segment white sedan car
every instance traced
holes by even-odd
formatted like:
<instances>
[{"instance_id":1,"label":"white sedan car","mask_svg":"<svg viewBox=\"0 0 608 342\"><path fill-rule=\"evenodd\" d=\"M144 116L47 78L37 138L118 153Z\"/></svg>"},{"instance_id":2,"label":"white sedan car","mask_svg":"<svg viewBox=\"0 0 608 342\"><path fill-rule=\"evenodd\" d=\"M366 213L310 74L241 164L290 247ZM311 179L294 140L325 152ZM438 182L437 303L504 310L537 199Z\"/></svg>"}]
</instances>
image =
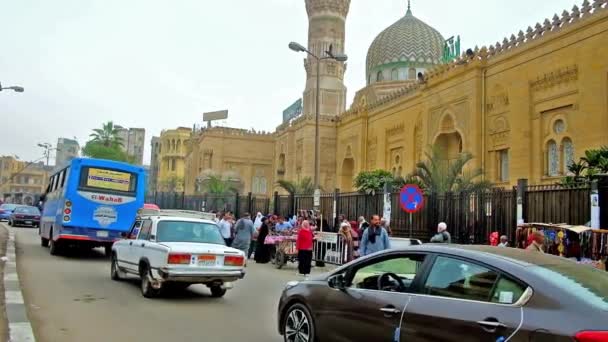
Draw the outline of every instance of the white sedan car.
<instances>
[{"instance_id":1,"label":"white sedan car","mask_svg":"<svg viewBox=\"0 0 608 342\"><path fill-rule=\"evenodd\" d=\"M125 234L125 239L118 241L112 246L111 263L111 279L120 280L131 274L141 278L141 291L144 296L150 298L159 295L162 291L184 289L193 284L203 284L207 286L214 297L222 297L235 281L244 277L245 256L243 252L226 246L217 226L213 221L189 217L155 215L138 219L129 234Z\"/></svg>"}]
</instances>

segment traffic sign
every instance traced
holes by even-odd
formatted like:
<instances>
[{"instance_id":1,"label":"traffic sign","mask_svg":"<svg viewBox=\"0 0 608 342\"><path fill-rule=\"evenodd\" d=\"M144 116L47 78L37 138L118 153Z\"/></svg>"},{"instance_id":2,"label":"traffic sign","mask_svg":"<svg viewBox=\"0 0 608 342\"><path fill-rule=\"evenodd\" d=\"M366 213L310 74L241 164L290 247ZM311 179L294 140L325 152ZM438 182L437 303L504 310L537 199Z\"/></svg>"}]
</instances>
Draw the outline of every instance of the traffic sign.
<instances>
[{"instance_id":1,"label":"traffic sign","mask_svg":"<svg viewBox=\"0 0 608 342\"><path fill-rule=\"evenodd\" d=\"M415 213L419 211L423 208L424 204L424 196L423 192L417 185L413 184L408 184L403 187L400 192L399 202L401 207L405 212L410 213Z\"/></svg>"}]
</instances>

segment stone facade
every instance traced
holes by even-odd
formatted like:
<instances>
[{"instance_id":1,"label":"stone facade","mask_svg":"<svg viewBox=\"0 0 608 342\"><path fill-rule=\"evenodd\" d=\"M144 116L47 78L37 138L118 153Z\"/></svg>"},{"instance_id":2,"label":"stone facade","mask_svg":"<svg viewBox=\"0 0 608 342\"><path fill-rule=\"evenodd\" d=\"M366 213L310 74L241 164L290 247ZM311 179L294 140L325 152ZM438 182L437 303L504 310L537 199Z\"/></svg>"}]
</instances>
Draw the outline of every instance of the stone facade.
<instances>
[{"instance_id":1,"label":"stone facade","mask_svg":"<svg viewBox=\"0 0 608 342\"><path fill-rule=\"evenodd\" d=\"M118 136L122 139L123 145L123 150L130 156L134 158L134 164L141 165L143 164L143 159L145 140L145 128L126 128L117 125L116 127L118 130Z\"/></svg>"},{"instance_id":2,"label":"stone facade","mask_svg":"<svg viewBox=\"0 0 608 342\"><path fill-rule=\"evenodd\" d=\"M158 181L158 177L160 170L160 162L159 155L161 142L160 137L155 136L151 138L151 156L148 181L148 185L147 192L153 192L157 189Z\"/></svg>"},{"instance_id":3,"label":"stone facade","mask_svg":"<svg viewBox=\"0 0 608 342\"><path fill-rule=\"evenodd\" d=\"M184 184L186 173L186 160L188 142L192 133L192 129L184 127L180 127L176 129L166 130L161 132L157 155L158 161L157 186L157 191L175 191L180 192L184 191Z\"/></svg>"},{"instance_id":4,"label":"stone facade","mask_svg":"<svg viewBox=\"0 0 608 342\"><path fill-rule=\"evenodd\" d=\"M608 144L608 8L607 0L585 1L582 5L531 26L489 47L475 48L450 63L427 67L421 79L373 82L357 92L354 103L348 111L342 110L340 100L321 105L321 185L326 191L337 187L344 191L351 191L353 178L363 170L386 169L403 176L412 172L430 146L440 146L447 162L462 152L470 152L475 157L468 167L483 169L485 178L500 186L514 186L519 178L529 179L530 184L553 184L567 173L568 163L581 157L585 150ZM223 138L213 136L228 145L231 152L223 155L221 162L208 165L210 170L222 172L229 157L246 155L250 158L273 159L273 168L267 184L274 184L278 179L295 180L314 176L314 103L310 94L315 89L312 62L307 60L308 79L304 96L304 115L280 126L262 141L252 135L226 139L227 131L218 132ZM308 0L306 4L309 17L309 48L316 52L323 50L318 45L333 44L335 51L343 52L344 42L327 37L342 37L343 22L348 12L349 1L325 0ZM335 65L333 77L328 76L332 63L324 65L321 91L331 90L339 99L343 98L343 64ZM199 150L188 158L201 158L200 153L207 148L205 140L199 139ZM192 167L196 175L200 174L198 165ZM247 193L252 188L244 186Z\"/></svg>"}]
</instances>

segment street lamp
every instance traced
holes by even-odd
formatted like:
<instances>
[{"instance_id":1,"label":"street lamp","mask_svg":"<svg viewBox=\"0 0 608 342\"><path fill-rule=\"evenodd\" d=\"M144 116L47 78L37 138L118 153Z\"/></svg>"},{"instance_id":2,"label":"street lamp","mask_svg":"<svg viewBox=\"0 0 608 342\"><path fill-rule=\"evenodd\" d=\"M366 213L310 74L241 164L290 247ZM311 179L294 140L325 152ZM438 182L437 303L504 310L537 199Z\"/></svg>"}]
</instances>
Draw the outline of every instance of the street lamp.
<instances>
[{"instance_id":1,"label":"street lamp","mask_svg":"<svg viewBox=\"0 0 608 342\"><path fill-rule=\"evenodd\" d=\"M1 82L0 84L0 91L5 90L13 90L13 91L21 93L24 92L24 88L20 86L16 86L2 87Z\"/></svg>"},{"instance_id":2,"label":"street lamp","mask_svg":"<svg viewBox=\"0 0 608 342\"><path fill-rule=\"evenodd\" d=\"M319 130L320 106L320 65L322 60L335 60L339 62L346 62L348 58L346 54L334 54L332 51L332 46L330 45L329 51L325 51L326 56L321 57L317 56L302 45L296 42L290 42L288 46L292 50L296 52L306 52L307 54L315 59L317 65L316 80L316 97L315 120L315 168L314 179L315 197L319 193L320 165L320 153ZM318 209L315 202L315 209Z\"/></svg>"}]
</instances>

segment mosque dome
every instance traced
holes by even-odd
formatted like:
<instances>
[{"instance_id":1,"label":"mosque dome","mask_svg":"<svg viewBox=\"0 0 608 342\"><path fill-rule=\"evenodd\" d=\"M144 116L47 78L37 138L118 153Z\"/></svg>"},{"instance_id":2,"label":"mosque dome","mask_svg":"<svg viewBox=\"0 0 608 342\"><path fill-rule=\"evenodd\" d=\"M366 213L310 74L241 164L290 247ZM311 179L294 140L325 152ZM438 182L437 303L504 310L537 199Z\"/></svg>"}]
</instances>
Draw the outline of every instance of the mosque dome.
<instances>
[{"instance_id":1,"label":"mosque dome","mask_svg":"<svg viewBox=\"0 0 608 342\"><path fill-rule=\"evenodd\" d=\"M368 84L382 81L415 80L417 73L441 62L445 43L444 37L435 29L414 16L409 5L406 15L380 33L375 39L368 50L366 71Z\"/></svg>"}]
</instances>

